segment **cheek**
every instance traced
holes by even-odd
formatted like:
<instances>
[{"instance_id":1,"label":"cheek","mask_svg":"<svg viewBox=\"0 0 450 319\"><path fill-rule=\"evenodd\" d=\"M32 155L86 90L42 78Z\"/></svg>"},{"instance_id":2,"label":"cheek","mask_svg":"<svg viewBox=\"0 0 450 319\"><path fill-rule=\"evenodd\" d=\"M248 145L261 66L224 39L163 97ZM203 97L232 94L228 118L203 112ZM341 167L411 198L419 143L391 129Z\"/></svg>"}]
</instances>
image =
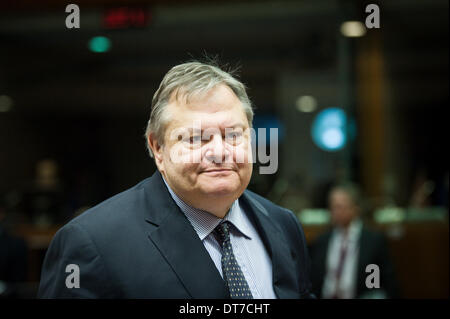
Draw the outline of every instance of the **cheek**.
<instances>
[{"instance_id":1,"label":"cheek","mask_svg":"<svg viewBox=\"0 0 450 319\"><path fill-rule=\"evenodd\" d=\"M202 157L198 155L198 150L188 150L184 147L179 145L173 145L170 150L166 150L164 160L164 165L167 174L172 176L172 178L176 179L178 183L187 185L191 185L195 183L197 177L196 176L197 169L199 164L194 160Z\"/></svg>"},{"instance_id":2,"label":"cheek","mask_svg":"<svg viewBox=\"0 0 450 319\"><path fill-rule=\"evenodd\" d=\"M249 153L248 147L239 146L235 148L235 152L234 153L233 158L235 162L239 168L239 175L243 182L247 181L245 180L250 180L252 174L253 166L251 150Z\"/></svg>"},{"instance_id":3,"label":"cheek","mask_svg":"<svg viewBox=\"0 0 450 319\"><path fill-rule=\"evenodd\" d=\"M189 167L195 164L199 164L202 159L202 152L200 148L191 149L186 147L181 143L176 143L169 148L166 153L166 157L175 165L184 165Z\"/></svg>"},{"instance_id":4,"label":"cheek","mask_svg":"<svg viewBox=\"0 0 450 319\"><path fill-rule=\"evenodd\" d=\"M252 155L248 147L245 143L240 143L242 144L232 146L228 146L228 150L233 155L232 157L234 162L238 164L245 164L252 163Z\"/></svg>"}]
</instances>

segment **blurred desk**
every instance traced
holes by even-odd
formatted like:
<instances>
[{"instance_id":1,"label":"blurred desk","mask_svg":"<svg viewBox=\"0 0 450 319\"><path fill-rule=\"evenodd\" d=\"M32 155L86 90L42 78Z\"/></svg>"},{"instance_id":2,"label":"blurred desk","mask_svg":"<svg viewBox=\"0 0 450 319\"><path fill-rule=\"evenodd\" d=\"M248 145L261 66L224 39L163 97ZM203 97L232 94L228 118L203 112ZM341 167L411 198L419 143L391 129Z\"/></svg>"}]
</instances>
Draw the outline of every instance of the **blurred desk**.
<instances>
[{"instance_id":1,"label":"blurred desk","mask_svg":"<svg viewBox=\"0 0 450 319\"><path fill-rule=\"evenodd\" d=\"M449 298L449 225L448 221L441 222L435 221L423 221L421 222L408 222L393 224L374 224L373 228L382 231L386 236L389 242L391 253L396 270L398 280L405 298Z\"/></svg>"}]
</instances>

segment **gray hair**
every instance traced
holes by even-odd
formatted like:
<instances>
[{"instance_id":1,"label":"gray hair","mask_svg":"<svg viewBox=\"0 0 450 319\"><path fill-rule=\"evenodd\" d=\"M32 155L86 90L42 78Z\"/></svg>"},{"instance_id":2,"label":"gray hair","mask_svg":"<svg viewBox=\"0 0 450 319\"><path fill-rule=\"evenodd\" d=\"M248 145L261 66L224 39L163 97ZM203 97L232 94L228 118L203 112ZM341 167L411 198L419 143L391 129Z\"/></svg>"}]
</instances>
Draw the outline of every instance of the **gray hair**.
<instances>
[{"instance_id":1,"label":"gray hair","mask_svg":"<svg viewBox=\"0 0 450 319\"><path fill-rule=\"evenodd\" d=\"M215 65L195 61L177 65L168 71L161 82L152 99L150 118L147 125L145 136L147 143L147 148L151 158L153 153L148 142L148 135L153 134L161 146L163 143L164 133L166 125L169 120L167 115L164 111L173 93L175 93L175 97L178 99L180 95L185 98L187 103L192 95L207 92L218 85L223 84L227 85L235 94L242 103L244 112L245 112L250 127L252 126L253 116L253 111L251 102L246 92L245 85L238 80L232 75L232 71L226 72Z\"/></svg>"}]
</instances>

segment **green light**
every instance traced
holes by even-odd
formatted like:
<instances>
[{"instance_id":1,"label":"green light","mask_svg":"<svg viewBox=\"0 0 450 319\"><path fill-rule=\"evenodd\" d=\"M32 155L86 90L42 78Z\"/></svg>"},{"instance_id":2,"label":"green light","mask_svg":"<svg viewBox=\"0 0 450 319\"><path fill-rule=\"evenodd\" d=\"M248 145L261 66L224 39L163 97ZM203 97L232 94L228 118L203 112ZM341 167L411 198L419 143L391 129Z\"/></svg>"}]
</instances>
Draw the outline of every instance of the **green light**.
<instances>
[{"instance_id":1,"label":"green light","mask_svg":"<svg viewBox=\"0 0 450 319\"><path fill-rule=\"evenodd\" d=\"M101 53L106 52L110 49L111 45L111 41L107 38L102 36L96 36L98 37L93 37L89 42L89 48L92 52Z\"/></svg>"}]
</instances>

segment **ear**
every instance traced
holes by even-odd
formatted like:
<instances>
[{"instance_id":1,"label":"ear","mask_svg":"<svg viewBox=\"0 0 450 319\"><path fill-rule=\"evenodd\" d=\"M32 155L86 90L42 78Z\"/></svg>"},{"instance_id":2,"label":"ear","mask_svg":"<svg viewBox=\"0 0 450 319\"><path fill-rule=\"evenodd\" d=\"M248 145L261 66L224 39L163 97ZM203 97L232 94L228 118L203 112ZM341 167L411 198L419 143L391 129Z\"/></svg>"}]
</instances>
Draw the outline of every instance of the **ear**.
<instances>
[{"instance_id":1,"label":"ear","mask_svg":"<svg viewBox=\"0 0 450 319\"><path fill-rule=\"evenodd\" d=\"M147 137L149 147L151 148L158 170L163 171L164 168L163 163L163 149L162 145L160 145L157 139L153 133L150 133Z\"/></svg>"}]
</instances>

